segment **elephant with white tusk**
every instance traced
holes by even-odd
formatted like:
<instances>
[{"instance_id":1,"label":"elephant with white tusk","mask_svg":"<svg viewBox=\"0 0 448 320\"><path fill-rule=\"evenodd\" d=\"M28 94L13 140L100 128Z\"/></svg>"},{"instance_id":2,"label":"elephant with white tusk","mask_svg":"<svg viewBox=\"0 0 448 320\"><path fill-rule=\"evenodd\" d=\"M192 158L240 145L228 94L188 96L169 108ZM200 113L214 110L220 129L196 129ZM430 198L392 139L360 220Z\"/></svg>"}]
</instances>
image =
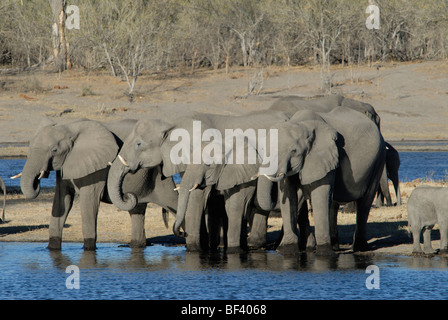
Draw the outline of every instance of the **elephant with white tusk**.
<instances>
[{"instance_id":1,"label":"elephant with white tusk","mask_svg":"<svg viewBox=\"0 0 448 320\"><path fill-rule=\"evenodd\" d=\"M385 143L377 126L359 112L345 107L337 107L329 112L315 112L307 110L297 111L289 121L274 126L278 131L278 140L279 164L277 172L268 177L262 176L258 177L257 196L258 202L263 209L270 210L275 202L271 198L272 188L276 187L273 181L278 183L278 196L283 219L283 239L278 249L285 252L298 251L297 220L298 204L303 201L302 197L309 198L312 203L315 222L316 252L322 254L333 254L333 247L338 248L336 219L339 204L353 201L357 201L357 224L353 244L354 251L363 251L368 249L366 238L366 226L368 214L377 189L385 161ZM308 218L299 217L301 235L308 232L309 226Z\"/></svg>"},{"instance_id":2,"label":"elephant with white tusk","mask_svg":"<svg viewBox=\"0 0 448 320\"><path fill-rule=\"evenodd\" d=\"M114 160L122 145L123 141L135 125L136 120L123 120L107 124L89 120L83 119L67 123L59 124L49 120L43 120L30 144L26 162L21 174L12 178L21 178L21 189L27 199L33 199L39 196L41 179L47 177L51 170L56 170L56 185L50 222L48 248L57 250L61 249L63 227L72 206L75 194L79 194L81 210L84 245L84 250L92 250L96 249L97 229L97 218L100 201L111 203L106 185L110 162ZM142 170L135 174L128 175L124 182L122 189L133 194L136 200L134 207L129 210L132 223L131 247L146 247L146 239L144 225L144 220L147 203L155 203L175 213L177 206L177 193L173 190L175 186L172 179L164 179L159 166L154 168Z\"/></svg>"},{"instance_id":3,"label":"elephant with white tusk","mask_svg":"<svg viewBox=\"0 0 448 320\"><path fill-rule=\"evenodd\" d=\"M185 219L187 250L198 248L199 234L203 210L211 193L216 192L224 198L225 208L228 220L227 243L227 253L245 250L245 241L242 236L248 207L252 204L255 193L257 174L260 164L260 154L267 151L259 149L253 138L263 134L274 123L287 121L287 117L283 112L273 111L252 112L243 116L230 116L194 113L174 119L148 119L140 120L125 142L117 160L115 160L109 173L108 186L114 204L121 208L127 208L134 203L133 196L120 191L122 178L129 172L133 172L145 168L161 165L163 174L168 177L180 172L184 173L178 189L179 197L176 220L172 230L176 235L180 235L180 227ZM238 152L240 146L243 153L240 159Z\"/></svg>"}]
</instances>

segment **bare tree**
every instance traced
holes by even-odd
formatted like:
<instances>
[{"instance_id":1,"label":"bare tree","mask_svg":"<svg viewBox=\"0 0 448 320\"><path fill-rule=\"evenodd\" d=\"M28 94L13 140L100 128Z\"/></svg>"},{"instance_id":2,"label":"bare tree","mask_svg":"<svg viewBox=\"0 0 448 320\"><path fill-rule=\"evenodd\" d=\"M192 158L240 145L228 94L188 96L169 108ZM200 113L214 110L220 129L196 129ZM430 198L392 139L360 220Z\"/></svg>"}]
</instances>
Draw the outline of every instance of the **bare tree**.
<instances>
[{"instance_id":1,"label":"bare tree","mask_svg":"<svg viewBox=\"0 0 448 320\"><path fill-rule=\"evenodd\" d=\"M55 72L61 72L71 67L71 64L69 56L69 44L66 35L65 23L66 17L66 0L49 0L50 5L52 12L52 40L53 46L54 68Z\"/></svg>"}]
</instances>

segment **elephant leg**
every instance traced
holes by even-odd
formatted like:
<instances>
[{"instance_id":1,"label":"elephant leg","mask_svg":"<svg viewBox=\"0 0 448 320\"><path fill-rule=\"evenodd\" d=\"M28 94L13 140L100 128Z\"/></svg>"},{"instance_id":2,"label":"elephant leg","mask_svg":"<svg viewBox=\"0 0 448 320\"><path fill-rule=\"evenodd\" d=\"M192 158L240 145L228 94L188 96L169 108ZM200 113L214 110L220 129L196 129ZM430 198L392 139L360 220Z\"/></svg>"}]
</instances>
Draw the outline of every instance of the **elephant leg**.
<instances>
[{"instance_id":1,"label":"elephant leg","mask_svg":"<svg viewBox=\"0 0 448 320\"><path fill-rule=\"evenodd\" d=\"M412 253L415 254L419 254L423 252L420 245L420 239L422 228L420 225L416 225L415 223L411 225L413 240L413 246Z\"/></svg>"},{"instance_id":2,"label":"elephant leg","mask_svg":"<svg viewBox=\"0 0 448 320\"><path fill-rule=\"evenodd\" d=\"M141 203L136 206L133 210L129 211L130 216L131 220L131 240L129 246L132 248L145 248L146 246L145 220L145 215L147 204L145 203Z\"/></svg>"},{"instance_id":3,"label":"elephant leg","mask_svg":"<svg viewBox=\"0 0 448 320\"><path fill-rule=\"evenodd\" d=\"M295 254L299 252L297 222L298 200L297 192L298 188L296 180L297 180L297 176L287 176L286 178L279 182L279 186L280 206L283 223L283 235L282 240L277 249L279 251L286 254Z\"/></svg>"},{"instance_id":4,"label":"elephant leg","mask_svg":"<svg viewBox=\"0 0 448 320\"><path fill-rule=\"evenodd\" d=\"M228 246L226 252L229 253L239 253L247 250L247 228L246 213L254 195L255 191L255 185L251 185L247 186L242 186L237 190L225 191L225 206L228 218L228 231L227 236Z\"/></svg>"},{"instance_id":5,"label":"elephant leg","mask_svg":"<svg viewBox=\"0 0 448 320\"><path fill-rule=\"evenodd\" d=\"M101 181L99 182L84 186L79 189L79 198L81 209L82 223L82 227L84 242L84 250L96 250L97 230L97 218L100 202L105 186L105 181Z\"/></svg>"},{"instance_id":6,"label":"elephant leg","mask_svg":"<svg viewBox=\"0 0 448 320\"><path fill-rule=\"evenodd\" d=\"M330 209L330 229L331 243L334 251L335 250L339 250L339 238L338 233L337 218L339 207L339 203L335 202L337 201L332 201L332 203Z\"/></svg>"},{"instance_id":7,"label":"elephant leg","mask_svg":"<svg viewBox=\"0 0 448 320\"><path fill-rule=\"evenodd\" d=\"M201 246L207 248L208 248L212 251L217 251L218 247L222 240L224 247L226 246L227 218L225 210L224 197L215 191L211 191L214 192L210 196L207 203L206 218L206 227L201 233Z\"/></svg>"},{"instance_id":8,"label":"elephant leg","mask_svg":"<svg viewBox=\"0 0 448 320\"><path fill-rule=\"evenodd\" d=\"M448 254L448 222L446 219L442 222L439 221L440 241L440 253L443 254Z\"/></svg>"},{"instance_id":9,"label":"elephant leg","mask_svg":"<svg viewBox=\"0 0 448 320\"><path fill-rule=\"evenodd\" d=\"M63 227L73 204L73 200L75 195L75 191L70 181L66 180L62 180L60 172L56 172L56 182L55 193L53 201L52 211L50 220L49 233L49 239L48 248L51 250L61 250Z\"/></svg>"},{"instance_id":10,"label":"elephant leg","mask_svg":"<svg viewBox=\"0 0 448 320\"><path fill-rule=\"evenodd\" d=\"M353 241L352 247L354 252L365 251L369 251L369 246L367 242L367 222L370 211L375 195L378 185L380 177L378 176L374 176L365 193L363 197L362 197L356 201L357 212L356 213L356 226ZM381 171L377 170L373 172L383 172Z\"/></svg>"},{"instance_id":11,"label":"elephant leg","mask_svg":"<svg viewBox=\"0 0 448 320\"><path fill-rule=\"evenodd\" d=\"M390 193L389 189L388 180L386 169L386 167L384 167L380 180L380 184L377 193L377 206L380 207L384 205L384 198L386 201L386 206L392 206L391 196Z\"/></svg>"},{"instance_id":12,"label":"elephant leg","mask_svg":"<svg viewBox=\"0 0 448 320\"><path fill-rule=\"evenodd\" d=\"M254 209L252 220L250 226L250 233L248 237L248 245L249 249L254 250L262 248L266 246L267 240L266 235L267 237L267 224L269 212L258 209Z\"/></svg>"},{"instance_id":13,"label":"elephant leg","mask_svg":"<svg viewBox=\"0 0 448 320\"><path fill-rule=\"evenodd\" d=\"M189 200L185 222L185 227L187 235L186 240L186 247L187 251L192 252L206 251L209 248L204 247L204 241L201 241L201 227L204 222L203 215L205 211L206 207L206 202L211 188L206 188L204 189L196 189L190 192ZM209 212L210 215L214 213Z\"/></svg>"},{"instance_id":14,"label":"elephant leg","mask_svg":"<svg viewBox=\"0 0 448 320\"><path fill-rule=\"evenodd\" d=\"M367 242L366 236L367 230L367 223L368 217L373 199L373 197L369 197L367 198L365 197L357 200L357 207L356 226L354 235L353 246L353 251L357 252L360 251L369 251L369 246Z\"/></svg>"},{"instance_id":15,"label":"elephant leg","mask_svg":"<svg viewBox=\"0 0 448 320\"><path fill-rule=\"evenodd\" d=\"M330 255L334 254L331 243L330 228L330 215L332 199L332 192L333 188L331 183L328 183L332 180L327 180L328 176L313 186L312 185L311 198L313 209L315 224L316 250L316 254L323 255Z\"/></svg>"},{"instance_id":16,"label":"elephant leg","mask_svg":"<svg viewBox=\"0 0 448 320\"><path fill-rule=\"evenodd\" d=\"M432 248L431 241L431 232L433 228L433 225L429 226L424 227L423 232L423 237L424 247L423 249L424 253L428 254L432 254L435 253L434 249Z\"/></svg>"},{"instance_id":17,"label":"elephant leg","mask_svg":"<svg viewBox=\"0 0 448 320\"><path fill-rule=\"evenodd\" d=\"M309 222L308 211L308 207L306 199L302 197L299 201L298 221L300 238L299 249L302 251L306 250L307 251L314 251L316 244L314 235L311 231L311 227Z\"/></svg>"}]
</instances>

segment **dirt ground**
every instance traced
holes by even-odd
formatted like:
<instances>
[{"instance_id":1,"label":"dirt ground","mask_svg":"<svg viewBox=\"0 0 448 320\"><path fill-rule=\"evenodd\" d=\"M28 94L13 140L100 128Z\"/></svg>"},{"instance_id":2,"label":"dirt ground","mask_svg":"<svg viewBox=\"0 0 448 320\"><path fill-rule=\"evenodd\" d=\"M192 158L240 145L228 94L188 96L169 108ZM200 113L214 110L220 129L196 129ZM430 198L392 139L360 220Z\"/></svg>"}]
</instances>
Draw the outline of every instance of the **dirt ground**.
<instances>
[{"instance_id":1,"label":"dirt ground","mask_svg":"<svg viewBox=\"0 0 448 320\"><path fill-rule=\"evenodd\" d=\"M227 75L224 71L199 70L193 74L177 71L164 77L157 75L144 75L138 79L133 101L125 94L126 83L110 76L107 72L84 73L78 70L72 70L59 74L38 73L9 76L0 76L0 157L26 156L27 145L43 117L48 117L58 122L70 121L82 117L104 121L110 121L126 118L156 117L167 114L178 114L186 110L226 114L243 114L254 110L267 109L275 97L286 95L314 96L322 94L319 67L274 68L268 67L263 69L263 79L256 88L260 92L244 99L249 83L258 69L233 68ZM332 69L332 92L371 103L380 115L383 137L401 150L408 141L407 149L425 149L448 150L448 126L446 122L448 114L448 61L434 61L433 62L391 63L369 67L336 67ZM401 184L403 206L372 208L369 219L368 230L369 241L375 253L411 254L411 239L408 234L406 202L414 187L423 183L428 184L447 185L442 182L413 181ZM7 199L6 222L0 226L0 241L47 241L49 220L52 202L52 191L42 194L35 200L25 200L22 194L9 194ZM127 213L119 210L113 205L101 204L98 223L98 242L127 243L130 239L130 220ZM147 238L152 242L177 241L172 235L171 226L166 230L163 222L160 208L154 205L148 205L146 224ZM82 234L79 207L76 201L67 221L63 236L64 241L82 241ZM338 218L339 229L342 248L347 249L352 237L355 221L355 214L341 213ZM281 219L273 217L269 221L269 236L274 239L281 227ZM412 140L438 140L443 142L435 147L425 145L416 147ZM438 231L434 231L435 239L432 247L439 248ZM175 220L171 215L170 224Z\"/></svg>"}]
</instances>

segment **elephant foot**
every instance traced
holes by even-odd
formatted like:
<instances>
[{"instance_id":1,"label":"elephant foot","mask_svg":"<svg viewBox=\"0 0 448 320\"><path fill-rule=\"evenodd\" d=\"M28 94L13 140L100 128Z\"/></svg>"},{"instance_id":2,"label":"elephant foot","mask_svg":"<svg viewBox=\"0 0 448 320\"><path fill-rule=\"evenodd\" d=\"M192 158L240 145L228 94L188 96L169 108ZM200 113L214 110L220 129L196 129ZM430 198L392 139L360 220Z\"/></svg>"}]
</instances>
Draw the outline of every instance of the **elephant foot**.
<instances>
[{"instance_id":1,"label":"elephant foot","mask_svg":"<svg viewBox=\"0 0 448 320\"><path fill-rule=\"evenodd\" d=\"M189 252L202 252L207 251L202 248L200 244L194 243L187 243L186 246L186 251Z\"/></svg>"},{"instance_id":2,"label":"elephant foot","mask_svg":"<svg viewBox=\"0 0 448 320\"><path fill-rule=\"evenodd\" d=\"M242 254L247 252L247 251L240 247L229 247L225 249L225 253L228 254Z\"/></svg>"},{"instance_id":3,"label":"elephant foot","mask_svg":"<svg viewBox=\"0 0 448 320\"><path fill-rule=\"evenodd\" d=\"M92 251L96 250L96 239L90 238L86 238L88 239L84 239L84 245L83 247L85 251Z\"/></svg>"},{"instance_id":4,"label":"elephant foot","mask_svg":"<svg viewBox=\"0 0 448 320\"><path fill-rule=\"evenodd\" d=\"M301 245L300 249L302 250L300 251L313 252L314 252L316 248L316 243L315 238L313 234L310 234L307 239L305 246Z\"/></svg>"},{"instance_id":5,"label":"elephant foot","mask_svg":"<svg viewBox=\"0 0 448 320\"><path fill-rule=\"evenodd\" d=\"M439 253L431 247L427 248L424 248L423 251L426 255L433 255Z\"/></svg>"},{"instance_id":6,"label":"elephant foot","mask_svg":"<svg viewBox=\"0 0 448 320\"><path fill-rule=\"evenodd\" d=\"M367 242L367 241L363 240L365 241L355 241L353 245L353 252L361 252L370 251L370 247Z\"/></svg>"},{"instance_id":7,"label":"elephant foot","mask_svg":"<svg viewBox=\"0 0 448 320\"><path fill-rule=\"evenodd\" d=\"M61 250L62 238L60 237L51 237L49 238L48 249L53 250Z\"/></svg>"},{"instance_id":8,"label":"elephant foot","mask_svg":"<svg viewBox=\"0 0 448 320\"><path fill-rule=\"evenodd\" d=\"M321 245L317 245L316 248L315 255L318 256L325 256L330 257L336 255L336 254L331 244L325 244Z\"/></svg>"},{"instance_id":9,"label":"elephant foot","mask_svg":"<svg viewBox=\"0 0 448 320\"><path fill-rule=\"evenodd\" d=\"M340 249L339 243L333 243L332 245L332 249L335 251L339 251Z\"/></svg>"},{"instance_id":10,"label":"elephant foot","mask_svg":"<svg viewBox=\"0 0 448 320\"><path fill-rule=\"evenodd\" d=\"M129 247L132 248L145 248L147 246L147 242L146 239L144 240L131 240L129 244Z\"/></svg>"},{"instance_id":11,"label":"elephant foot","mask_svg":"<svg viewBox=\"0 0 448 320\"><path fill-rule=\"evenodd\" d=\"M260 239L251 239L249 236L248 238L248 249L251 250L258 250L262 249L266 247L266 240Z\"/></svg>"},{"instance_id":12,"label":"elephant foot","mask_svg":"<svg viewBox=\"0 0 448 320\"><path fill-rule=\"evenodd\" d=\"M436 251L432 252L417 251L413 251L411 256L418 257L430 258L436 255L437 253Z\"/></svg>"},{"instance_id":13,"label":"elephant foot","mask_svg":"<svg viewBox=\"0 0 448 320\"><path fill-rule=\"evenodd\" d=\"M438 253L440 255L444 256L448 256L448 249L440 249Z\"/></svg>"},{"instance_id":14,"label":"elephant foot","mask_svg":"<svg viewBox=\"0 0 448 320\"><path fill-rule=\"evenodd\" d=\"M277 247L276 251L282 254L283 255L296 255L300 254L300 251L297 243L293 243L289 244L281 244Z\"/></svg>"}]
</instances>

